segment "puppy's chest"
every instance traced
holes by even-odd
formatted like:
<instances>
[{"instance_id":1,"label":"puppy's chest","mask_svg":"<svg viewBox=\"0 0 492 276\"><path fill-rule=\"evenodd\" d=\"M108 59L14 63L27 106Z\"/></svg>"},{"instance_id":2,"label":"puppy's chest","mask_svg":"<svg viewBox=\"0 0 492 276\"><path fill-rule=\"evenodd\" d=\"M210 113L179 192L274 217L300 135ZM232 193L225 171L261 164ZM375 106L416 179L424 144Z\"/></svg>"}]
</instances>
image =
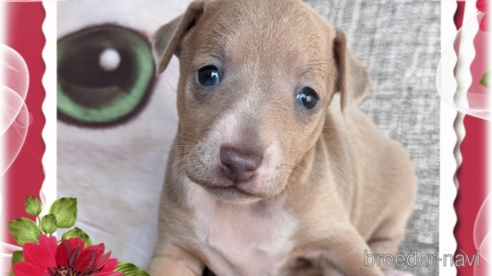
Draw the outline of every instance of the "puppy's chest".
<instances>
[{"instance_id":1,"label":"puppy's chest","mask_svg":"<svg viewBox=\"0 0 492 276\"><path fill-rule=\"evenodd\" d=\"M207 257L209 268L219 276L258 276L277 275L279 269L293 246L291 238L296 228L296 224L294 218L280 208L272 210L261 210L260 206L246 205L233 205L217 201L205 195L194 203L195 217L193 221L199 247Z\"/></svg>"}]
</instances>

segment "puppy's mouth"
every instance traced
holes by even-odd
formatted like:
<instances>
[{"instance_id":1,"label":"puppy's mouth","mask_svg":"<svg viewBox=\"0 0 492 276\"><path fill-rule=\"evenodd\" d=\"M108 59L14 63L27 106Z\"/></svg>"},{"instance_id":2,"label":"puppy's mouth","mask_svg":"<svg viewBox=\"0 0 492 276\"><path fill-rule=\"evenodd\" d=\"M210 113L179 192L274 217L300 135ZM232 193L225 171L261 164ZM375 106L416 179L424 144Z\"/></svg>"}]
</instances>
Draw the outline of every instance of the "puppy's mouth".
<instances>
[{"instance_id":1,"label":"puppy's mouth","mask_svg":"<svg viewBox=\"0 0 492 276\"><path fill-rule=\"evenodd\" d=\"M215 196L221 199L227 200L228 201L232 200L233 201L257 201L262 199L264 197L257 195L253 194L242 189L237 186L223 187L209 187L205 186L205 189Z\"/></svg>"},{"instance_id":2,"label":"puppy's mouth","mask_svg":"<svg viewBox=\"0 0 492 276\"><path fill-rule=\"evenodd\" d=\"M279 153L278 147L270 145L265 147L261 146L254 147L250 145L255 143L244 144L216 142L203 142L194 146L190 151L186 158L186 166L184 171L189 180L196 184L201 186L210 194L219 199L238 203L256 201L267 199L277 196L286 186L285 174L281 171L282 157ZM211 139L214 141L218 139Z\"/></svg>"},{"instance_id":3,"label":"puppy's mouth","mask_svg":"<svg viewBox=\"0 0 492 276\"><path fill-rule=\"evenodd\" d=\"M262 199L266 197L266 195L262 193L254 192L248 189L247 183L239 183L231 181L225 180L214 181L213 184L203 180L204 179L198 179L191 174L187 172L187 177L194 183L202 187L214 196L220 199L228 201L257 201Z\"/></svg>"}]
</instances>

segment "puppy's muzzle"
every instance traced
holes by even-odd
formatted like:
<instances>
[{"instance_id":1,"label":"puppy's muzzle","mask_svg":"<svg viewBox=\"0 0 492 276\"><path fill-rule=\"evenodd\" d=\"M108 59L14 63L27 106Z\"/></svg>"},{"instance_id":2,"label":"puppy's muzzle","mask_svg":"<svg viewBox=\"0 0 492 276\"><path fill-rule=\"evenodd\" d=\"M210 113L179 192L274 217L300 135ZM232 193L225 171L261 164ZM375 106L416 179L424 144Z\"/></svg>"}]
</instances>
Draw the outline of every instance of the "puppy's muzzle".
<instances>
[{"instance_id":1,"label":"puppy's muzzle","mask_svg":"<svg viewBox=\"0 0 492 276\"><path fill-rule=\"evenodd\" d=\"M222 175L235 183L244 182L253 179L256 174L257 169L259 168L261 164L263 159L263 155L258 153L250 152L246 152L234 147L226 146L221 146L220 151L220 163L219 165Z\"/></svg>"}]
</instances>

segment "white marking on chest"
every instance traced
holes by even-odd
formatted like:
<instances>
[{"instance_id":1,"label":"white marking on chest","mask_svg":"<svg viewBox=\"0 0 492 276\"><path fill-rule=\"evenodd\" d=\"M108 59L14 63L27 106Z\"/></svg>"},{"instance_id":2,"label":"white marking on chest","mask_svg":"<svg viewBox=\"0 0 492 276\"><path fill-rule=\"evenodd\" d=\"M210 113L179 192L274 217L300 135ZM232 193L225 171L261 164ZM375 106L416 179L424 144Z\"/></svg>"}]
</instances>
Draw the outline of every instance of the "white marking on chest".
<instances>
[{"instance_id":1,"label":"white marking on chest","mask_svg":"<svg viewBox=\"0 0 492 276\"><path fill-rule=\"evenodd\" d=\"M259 203L236 205L219 201L196 184L187 181L188 191L188 203L194 209L195 215L193 223L200 247L209 259L211 269L219 276L259 276L276 275L280 265L292 248L293 244L291 237L297 226L295 219L282 208L282 202L278 202L267 205Z\"/></svg>"}]
</instances>

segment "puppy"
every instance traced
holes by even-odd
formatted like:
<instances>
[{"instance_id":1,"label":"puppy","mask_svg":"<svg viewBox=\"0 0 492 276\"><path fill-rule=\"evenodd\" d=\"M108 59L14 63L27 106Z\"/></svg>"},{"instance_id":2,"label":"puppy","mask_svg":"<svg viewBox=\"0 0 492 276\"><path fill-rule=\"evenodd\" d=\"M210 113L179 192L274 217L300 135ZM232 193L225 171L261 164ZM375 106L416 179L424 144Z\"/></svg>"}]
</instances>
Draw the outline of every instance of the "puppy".
<instances>
[{"instance_id":1,"label":"puppy","mask_svg":"<svg viewBox=\"0 0 492 276\"><path fill-rule=\"evenodd\" d=\"M192 2L185 14L157 30L152 40L158 73L165 70L173 54L180 59L180 75L177 100L179 127L169 159L161 200L159 220L159 238L149 268L151 275L202 275L205 268L220 276L307 275L331 275L370 276L383 275L384 265L365 265L366 254L396 254L398 246L404 235L406 222L412 210L416 194L416 181L411 163L400 145L384 136L357 107L370 87L369 75L346 47L344 34L333 27L313 10L299 0L216 0ZM409 275L388 269L386 275Z\"/></svg>"}]
</instances>

